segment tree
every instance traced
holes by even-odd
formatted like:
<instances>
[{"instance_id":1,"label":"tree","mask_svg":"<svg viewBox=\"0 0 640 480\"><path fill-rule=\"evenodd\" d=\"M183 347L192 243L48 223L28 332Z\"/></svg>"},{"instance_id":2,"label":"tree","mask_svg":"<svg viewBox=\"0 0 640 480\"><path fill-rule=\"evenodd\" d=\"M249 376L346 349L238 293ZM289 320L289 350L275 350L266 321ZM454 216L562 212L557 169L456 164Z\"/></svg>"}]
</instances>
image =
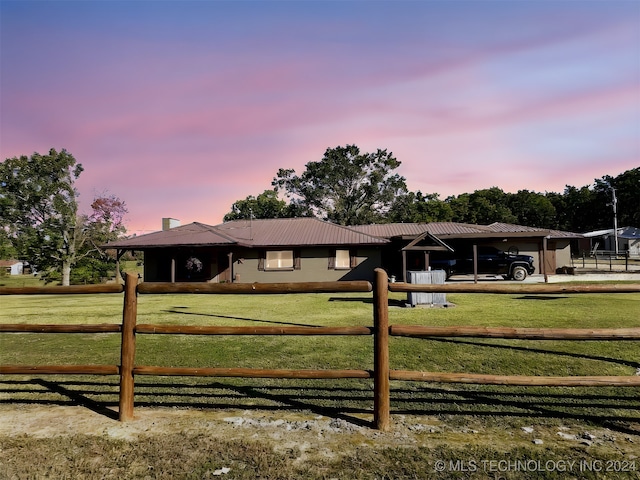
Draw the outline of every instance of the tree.
<instances>
[{"instance_id":1,"label":"tree","mask_svg":"<svg viewBox=\"0 0 640 480\"><path fill-rule=\"evenodd\" d=\"M127 232L124 223L124 219L128 211L125 202L120 199L116 196L111 194L105 194L95 198L91 205L92 213L88 218L88 221L101 228L108 240L115 240Z\"/></svg>"},{"instance_id":2,"label":"tree","mask_svg":"<svg viewBox=\"0 0 640 480\"><path fill-rule=\"evenodd\" d=\"M620 224L624 226L640 226L640 167L638 167L627 171L615 178L615 185L618 190L618 208L620 215Z\"/></svg>"},{"instance_id":3,"label":"tree","mask_svg":"<svg viewBox=\"0 0 640 480\"><path fill-rule=\"evenodd\" d=\"M550 200L545 195L525 190L521 190L514 194L509 194L507 198L507 204L511 212L516 218L516 223L522 225L541 228L556 228L555 222L556 210Z\"/></svg>"},{"instance_id":4,"label":"tree","mask_svg":"<svg viewBox=\"0 0 640 480\"><path fill-rule=\"evenodd\" d=\"M594 189L599 198L596 200L602 203L599 207L604 206L603 217L603 228L612 228L613 222L613 200L612 189L615 189L617 201L617 220L620 227L640 225L640 167L624 172L616 177L605 176L600 180L595 180L595 185Z\"/></svg>"},{"instance_id":5,"label":"tree","mask_svg":"<svg viewBox=\"0 0 640 480\"><path fill-rule=\"evenodd\" d=\"M92 214L83 217L82 255L78 259L78 269L83 269L81 281L94 282L105 276L107 271L113 268L116 261L116 253L112 250L102 250L102 246L123 236L127 232L123 220L128 212L125 202L113 194L104 194L95 198L91 204ZM116 280L121 281L120 272L116 271Z\"/></svg>"},{"instance_id":6,"label":"tree","mask_svg":"<svg viewBox=\"0 0 640 480\"><path fill-rule=\"evenodd\" d=\"M394 201L387 215L386 221L400 223L417 223L440 222L452 221L453 212L450 205L444 201L440 200L438 194L424 194L420 191L399 195Z\"/></svg>"},{"instance_id":7,"label":"tree","mask_svg":"<svg viewBox=\"0 0 640 480\"><path fill-rule=\"evenodd\" d=\"M293 205L289 205L283 200L279 199L276 190L266 190L257 196L248 196L243 200L239 200L234 203L231 208L231 212L227 213L223 219L225 222L234 220L254 218L255 219L282 218L288 218L298 216L304 216L305 212L297 211Z\"/></svg>"},{"instance_id":8,"label":"tree","mask_svg":"<svg viewBox=\"0 0 640 480\"><path fill-rule=\"evenodd\" d=\"M76 250L78 231L77 215L78 209L77 199L78 193L73 184L83 170L82 164L77 164L74 157L64 149L60 153L52 148L47 155L34 154L29 157L24 156L7 159L0 165L0 224L11 240L18 254L39 270L60 269L63 285L68 285L72 266L76 260Z\"/></svg>"},{"instance_id":9,"label":"tree","mask_svg":"<svg viewBox=\"0 0 640 480\"><path fill-rule=\"evenodd\" d=\"M559 221L559 229L574 232L585 232L605 227L598 226L600 222L598 215L594 210L596 203L594 192L587 185L579 188L567 185L561 196L551 195L547 195L557 212Z\"/></svg>"},{"instance_id":10,"label":"tree","mask_svg":"<svg viewBox=\"0 0 640 480\"><path fill-rule=\"evenodd\" d=\"M635 226L640 225L640 168L634 168L614 177L606 175L599 179L595 179L593 185L580 187L566 186L563 194L547 193L546 195L556 210L557 214L557 228L575 232L584 232L596 230L613 228L613 188L616 192L617 204L617 218L619 227L628 226Z\"/></svg>"},{"instance_id":11,"label":"tree","mask_svg":"<svg viewBox=\"0 0 640 480\"><path fill-rule=\"evenodd\" d=\"M277 191L283 190L293 206L320 218L344 225L354 225L372 223L383 219L396 197L407 192L407 188L404 177L391 173L402 164L389 151L379 149L374 153L360 153L360 149L354 145L348 145L344 147L328 148L320 161L306 163L306 170L298 177L293 169L280 169L272 183Z\"/></svg>"},{"instance_id":12,"label":"tree","mask_svg":"<svg viewBox=\"0 0 640 480\"><path fill-rule=\"evenodd\" d=\"M496 222L515 223L517 219L511 211L508 205L508 196L502 189L495 187L489 189L477 190L470 194L466 193L462 194L457 197L448 197L446 201L449 203L453 211L453 221L464 223L487 225Z\"/></svg>"}]
</instances>

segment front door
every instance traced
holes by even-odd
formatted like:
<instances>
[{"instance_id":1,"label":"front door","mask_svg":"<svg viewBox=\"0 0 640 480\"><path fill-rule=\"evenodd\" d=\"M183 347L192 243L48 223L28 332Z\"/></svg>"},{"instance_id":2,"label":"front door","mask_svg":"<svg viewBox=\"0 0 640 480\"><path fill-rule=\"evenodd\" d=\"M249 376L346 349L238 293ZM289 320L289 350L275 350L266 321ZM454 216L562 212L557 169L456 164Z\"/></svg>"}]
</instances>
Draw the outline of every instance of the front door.
<instances>
[{"instance_id":1,"label":"front door","mask_svg":"<svg viewBox=\"0 0 640 480\"><path fill-rule=\"evenodd\" d=\"M219 252L217 256L217 262L215 266L216 270L214 277L218 283L226 283L231 281L230 275L229 262L229 258L226 252Z\"/></svg>"}]
</instances>

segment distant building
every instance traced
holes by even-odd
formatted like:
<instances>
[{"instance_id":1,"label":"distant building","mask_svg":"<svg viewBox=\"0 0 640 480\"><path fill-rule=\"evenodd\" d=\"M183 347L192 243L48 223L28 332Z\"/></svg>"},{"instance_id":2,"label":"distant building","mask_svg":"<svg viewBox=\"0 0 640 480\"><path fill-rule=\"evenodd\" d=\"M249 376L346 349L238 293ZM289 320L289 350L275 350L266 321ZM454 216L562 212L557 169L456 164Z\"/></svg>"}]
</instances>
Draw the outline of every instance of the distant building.
<instances>
[{"instance_id":1,"label":"distant building","mask_svg":"<svg viewBox=\"0 0 640 480\"><path fill-rule=\"evenodd\" d=\"M23 274L24 270L24 262L18 260L14 260L0 260L0 268L4 272L9 275L19 275Z\"/></svg>"},{"instance_id":2,"label":"distant building","mask_svg":"<svg viewBox=\"0 0 640 480\"><path fill-rule=\"evenodd\" d=\"M599 252L615 252L616 248L615 244L616 236L614 229L605 229L584 233L585 241L588 241L588 247L590 254L596 254ZM617 234L618 250L619 254L626 254L628 251L630 257L640 257L640 229L633 227L622 227L617 229Z\"/></svg>"}]
</instances>

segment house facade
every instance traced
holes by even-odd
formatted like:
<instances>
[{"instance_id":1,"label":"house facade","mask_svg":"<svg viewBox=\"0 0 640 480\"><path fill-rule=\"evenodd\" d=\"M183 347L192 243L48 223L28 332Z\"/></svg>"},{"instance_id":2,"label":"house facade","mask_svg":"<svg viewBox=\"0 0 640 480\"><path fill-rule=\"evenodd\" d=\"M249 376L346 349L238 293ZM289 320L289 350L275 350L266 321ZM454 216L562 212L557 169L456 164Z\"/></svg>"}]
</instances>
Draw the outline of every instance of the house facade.
<instances>
[{"instance_id":1,"label":"house facade","mask_svg":"<svg viewBox=\"0 0 640 480\"><path fill-rule=\"evenodd\" d=\"M199 223L194 223L111 243L103 247L118 250L118 257L125 250L143 251L145 257L144 280L149 282L162 281L203 281L221 283L234 282L251 283L327 281L372 279L374 269L381 265L382 246L389 242L385 239L374 237L351 229L312 218L239 220L212 226Z\"/></svg>"},{"instance_id":2,"label":"house facade","mask_svg":"<svg viewBox=\"0 0 640 480\"><path fill-rule=\"evenodd\" d=\"M160 231L114 242L104 245L104 249L116 249L119 257L127 250L144 251L144 282L183 282L187 281L251 283L331 281L350 280L372 280L375 268L384 268L389 275L404 280L408 271L428 270L431 257L451 254L474 245L494 246L505 251L513 251L534 256L537 273L554 273L559 266L570 265L570 241L575 234L498 223L487 226L460 224L448 222L423 224L383 224L346 227L313 218L288 218L282 219L238 220L212 226L197 222Z\"/></svg>"},{"instance_id":3,"label":"house facade","mask_svg":"<svg viewBox=\"0 0 640 480\"><path fill-rule=\"evenodd\" d=\"M495 223L488 225L478 225L449 222L434 222L426 224L387 224L367 225L351 227L359 231L389 239L392 243L391 248L387 249L387 262L385 268L398 278L406 278L406 271L427 269L430 258L455 257L457 252L469 252L474 246L490 246L506 252L533 256L536 273L555 273L558 268L571 265L571 241L581 237L581 234L501 223ZM413 242L426 234L445 244L449 249L407 248Z\"/></svg>"}]
</instances>

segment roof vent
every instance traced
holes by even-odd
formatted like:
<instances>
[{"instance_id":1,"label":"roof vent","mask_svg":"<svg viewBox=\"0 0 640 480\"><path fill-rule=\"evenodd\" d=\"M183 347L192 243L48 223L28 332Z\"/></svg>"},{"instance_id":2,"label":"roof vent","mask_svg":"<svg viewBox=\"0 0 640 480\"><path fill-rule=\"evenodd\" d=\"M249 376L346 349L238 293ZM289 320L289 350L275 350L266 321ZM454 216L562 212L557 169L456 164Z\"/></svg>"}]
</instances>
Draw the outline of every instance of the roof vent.
<instances>
[{"instance_id":1,"label":"roof vent","mask_svg":"<svg viewBox=\"0 0 640 480\"><path fill-rule=\"evenodd\" d=\"M170 218L163 218L162 221L162 230L165 231L180 226L180 221L176 219Z\"/></svg>"}]
</instances>

